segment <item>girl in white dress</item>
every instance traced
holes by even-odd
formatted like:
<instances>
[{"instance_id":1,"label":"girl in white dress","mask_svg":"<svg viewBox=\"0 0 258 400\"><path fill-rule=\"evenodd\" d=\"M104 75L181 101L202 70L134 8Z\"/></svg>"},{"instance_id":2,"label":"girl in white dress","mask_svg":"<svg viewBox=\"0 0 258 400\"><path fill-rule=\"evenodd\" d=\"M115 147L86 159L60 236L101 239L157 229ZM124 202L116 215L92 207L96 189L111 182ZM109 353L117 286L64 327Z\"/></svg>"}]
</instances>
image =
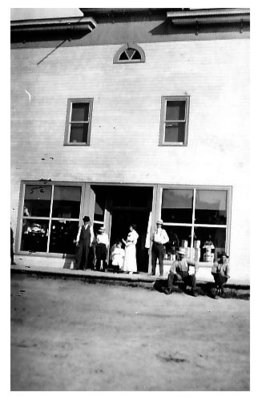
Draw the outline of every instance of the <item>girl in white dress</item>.
<instances>
[{"instance_id":1,"label":"girl in white dress","mask_svg":"<svg viewBox=\"0 0 258 400\"><path fill-rule=\"evenodd\" d=\"M129 230L129 232L126 240L122 239L125 245L125 256L123 270L125 272L129 272L131 275L133 272L137 272L136 253L136 244L139 236L137 232L135 230L135 225L130 225Z\"/></svg>"},{"instance_id":2,"label":"girl in white dress","mask_svg":"<svg viewBox=\"0 0 258 400\"><path fill-rule=\"evenodd\" d=\"M122 250L122 242L119 240L112 246L111 251L111 263L114 269L114 272L118 272L123 268L124 262L125 252L123 248Z\"/></svg>"}]
</instances>

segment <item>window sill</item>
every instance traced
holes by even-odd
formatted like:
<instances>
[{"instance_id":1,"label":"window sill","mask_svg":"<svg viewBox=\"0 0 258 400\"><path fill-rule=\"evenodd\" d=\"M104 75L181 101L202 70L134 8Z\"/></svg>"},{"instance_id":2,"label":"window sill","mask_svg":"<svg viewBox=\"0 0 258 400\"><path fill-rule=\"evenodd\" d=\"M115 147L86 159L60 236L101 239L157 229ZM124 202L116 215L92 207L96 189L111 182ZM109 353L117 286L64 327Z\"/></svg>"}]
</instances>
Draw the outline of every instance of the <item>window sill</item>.
<instances>
[{"instance_id":1,"label":"window sill","mask_svg":"<svg viewBox=\"0 0 258 400\"><path fill-rule=\"evenodd\" d=\"M64 146L88 146L89 148L90 144L88 143L64 143Z\"/></svg>"},{"instance_id":2,"label":"window sill","mask_svg":"<svg viewBox=\"0 0 258 400\"><path fill-rule=\"evenodd\" d=\"M186 147L187 145L187 143L183 143L179 142L181 143L171 142L167 142L169 143L160 143L159 146L163 147L163 146L167 147L165 146L181 147Z\"/></svg>"}]
</instances>

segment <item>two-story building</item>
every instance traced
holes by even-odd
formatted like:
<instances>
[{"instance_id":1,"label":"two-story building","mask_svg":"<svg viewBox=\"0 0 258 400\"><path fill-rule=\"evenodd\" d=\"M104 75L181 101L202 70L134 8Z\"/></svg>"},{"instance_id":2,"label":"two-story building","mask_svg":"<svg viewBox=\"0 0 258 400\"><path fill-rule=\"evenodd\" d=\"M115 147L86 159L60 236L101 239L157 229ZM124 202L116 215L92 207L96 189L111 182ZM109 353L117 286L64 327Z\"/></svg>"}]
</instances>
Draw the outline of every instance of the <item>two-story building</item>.
<instances>
[{"instance_id":1,"label":"two-story building","mask_svg":"<svg viewBox=\"0 0 258 400\"><path fill-rule=\"evenodd\" d=\"M166 259L169 264L174 241L189 248L189 253L205 265L205 242L212 241L215 255L225 249L230 254L232 279L249 281L249 183L249 9L81 9L81 17L11 21L11 220L15 235L15 256L18 263L25 265L49 265L60 267L72 263L75 247L74 240L83 215L89 215L96 229L104 224L112 243L118 238L126 237L129 223L136 223L139 236L137 247L138 270L144 272L150 271L150 235L158 218L162 218L170 240L167 249Z\"/></svg>"}]
</instances>

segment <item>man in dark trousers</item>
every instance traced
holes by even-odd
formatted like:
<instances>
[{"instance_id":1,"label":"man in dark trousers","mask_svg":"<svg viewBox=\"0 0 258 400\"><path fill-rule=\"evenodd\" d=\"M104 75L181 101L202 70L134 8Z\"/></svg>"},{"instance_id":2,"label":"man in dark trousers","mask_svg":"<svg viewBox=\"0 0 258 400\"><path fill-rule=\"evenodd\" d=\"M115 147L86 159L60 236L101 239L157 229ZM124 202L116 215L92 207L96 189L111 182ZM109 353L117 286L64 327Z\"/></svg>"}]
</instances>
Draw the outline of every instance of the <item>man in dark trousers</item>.
<instances>
[{"instance_id":1,"label":"man in dark trousers","mask_svg":"<svg viewBox=\"0 0 258 400\"><path fill-rule=\"evenodd\" d=\"M76 256L75 269L79 270L80 269L85 270L88 266L89 253L90 247L93 241L94 235L92 227L90 223L90 219L88 216L84 216L83 219L83 224L79 229L77 236L76 242L77 250Z\"/></svg>"},{"instance_id":2,"label":"man in dark trousers","mask_svg":"<svg viewBox=\"0 0 258 400\"><path fill-rule=\"evenodd\" d=\"M184 289L186 290L187 286L191 286L191 293L193 296L197 296L196 287L196 278L197 262L191 260L186 257L186 252L185 248L180 248L177 252L178 260L173 261L168 277L168 287L165 291L166 294L171 294L173 291L173 284L176 278L184 282Z\"/></svg>"},{"instance_id":3,"label":"man in dark trousers","mask_svg":"<svg viewBox=\"0 0 258 400\"><path fill-rule=\"evenodd\" d=\"M157 220L156 225L157 227L153 234L152 239L153 243L152 248L152 275L155 275L157 258L159 261L160 276L163 276L163 260L166 252L165 245L168 241L169 243L169 238L166 231L162 228L163 222L162 220Z\"/></svg>"},{"instance_id":4,"label":"man in dark trousers","mask_svg":"<svg viewBox=\"0 0 258 400\"><path fill-rule=\"evenodd\" d=\"M224 295L224 289L223 287L229 278L230 278L229 273L229 257L224 251L220 256L217 262L214 263L211 272L214 278L215 284L215 289L216 289L214 294L215 298L218 294Z\"/></svg>"}]
</instances>

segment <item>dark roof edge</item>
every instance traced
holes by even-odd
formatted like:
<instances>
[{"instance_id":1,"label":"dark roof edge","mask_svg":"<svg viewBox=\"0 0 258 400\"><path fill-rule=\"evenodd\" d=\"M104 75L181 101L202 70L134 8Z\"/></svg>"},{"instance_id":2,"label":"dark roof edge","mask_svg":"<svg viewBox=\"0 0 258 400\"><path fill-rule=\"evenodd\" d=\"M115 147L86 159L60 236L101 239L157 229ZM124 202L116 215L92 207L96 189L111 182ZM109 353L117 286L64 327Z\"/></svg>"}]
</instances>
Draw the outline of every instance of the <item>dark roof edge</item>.
<instances>
[{"instance_id":1,"label":"dark roof edge","mask_svg":"<svg viewBox=\"0 0 258 400\"><path fill-rule=\"evenodd\" d=\"M46 32L50 31L72 30L83 30L92 31L97 25L96 21L90 17L85 17L80 17L58 18L43 19L39 19L21 20L11 21L11 30L13 33L18 32L28 32L33 30L38 31Z\"/></svg>"},{"instance_id":2,"label":"dark roof edge","mask_svg":"<svg viewBox=\"0 0 258 400\"><path fill-rule=\"evenodd\" d=\"M240 21L245 22L250 22L250 8L226 8L224 9L202 9L182 11L171 11L167 12L167 18L171 19L172 23L184 25L196 23L201 23L205 24L214 23L231 23Z\"/></svg>"},{"instance_id":3,"label":"dark roof edge","mask_svg":"<svg viewBox=\"0 0 258 400\"><path fill-rule=\"evenodd\" d=\"M143 13L148 14L148 13L152 14L153 13L165 13L172 10L177 11L188 10L190 9L178 8L79 8L81 12L85 15L98 15L119 14L133 14L138 13L136 14Z\"/></svg>"}]
</instances>

